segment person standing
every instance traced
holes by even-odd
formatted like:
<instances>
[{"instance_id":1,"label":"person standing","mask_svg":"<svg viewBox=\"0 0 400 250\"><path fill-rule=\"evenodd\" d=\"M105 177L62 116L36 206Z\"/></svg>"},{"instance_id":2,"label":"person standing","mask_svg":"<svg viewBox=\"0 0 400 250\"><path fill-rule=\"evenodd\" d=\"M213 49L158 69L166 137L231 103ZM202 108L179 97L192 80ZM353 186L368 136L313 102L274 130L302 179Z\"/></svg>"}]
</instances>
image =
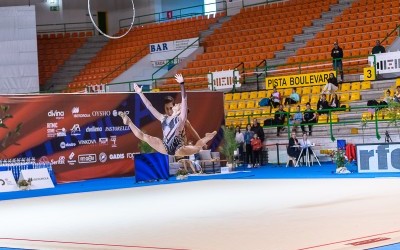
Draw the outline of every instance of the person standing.
<instances>
[{"instance_id":1,"label":"person standing","mask_svg":"<svg viewBox=\"0 0 400 250\"><path fill-rule=\"evenodd\" d=\"M263 143L265 139L265 135L263 127L261 127L256 118L254 119L253 120L253 127L250 129L255 133L253 134L257 134L258 138L260 139L262 144L263 144ZM261 166L263 163L263 157L261 157ZM261 150L262 152L262 149Z\"/></svg>"},{"instance_id":2,"label":"person standing","mask_svg":"<svg viewBox=\"0 0 400 250\"><path fill-rule=\"evenodd\" d=\"M341 76L341 82L345 81L344 80L343 65L342 61L343 57L343 52L342 48L339 47L338 42L334 42L334 47L331 52L331 56L333 60L333 68L335 71L339 71Z\"/></svg>"},{"instance_id":3,"label":"person standing","mask_svg":"<svg viewBox=\"0 0 400 250\"><path fill-rule=\"evenodd\" d=\"M261 165L260 154L261 156L262 147L262 143L260 139L257 135L258 134L254 134L252 140L251 138L251 143L253 154L253 167L257 167Z\"/></svg>"},{"instance_id":4,"label":"person standing","mask_svg":"<svg viewBox=\"0 0 400 250\"><path fill-rule=\"evenodd\" d=\"M312 134L312 124L317 122L316 121L317 117L315 111L311 109L310 103L307 103L306 105L306 109L303 113L303 119L301 127L303 134L306 133L304 125L305 123L308 124L309 132L310 137Z\"/></svg>"},{"instance_id":5,"label":"person standing","mask_svg":"<svg viewBox=\"0 0 400 250\"><path fill-rule=\"evenodd\" d=\"M384 53L386 52L385 48L381 45L380 40L376 40L376 44L373 48L372 50L372 54Z\"/></svg>"},{"instance_id":6,"label":"person standing","mask_svg":"<svg viewBox=\"0 0 400 250\"><path fill-rule=\"evenodd\" d=\"M235 139L236 143L240 146L238 146L239 152L239 159L240 161L243 160L244 156L243 152L244 142L244 136L242 132L240 130L240 126L236 126Z\"/></svg>"},{"instance_id":7,"label":"person standing","mask_svg":"<svg viewBox=\"0 0 400 250\"><path fill-rule=\"evenodd\" d=\"M244 133L245 150L246 152L245 163L249 164L248 165L248 168L251 168L251 164L253 161L253 154L251 144L251 139L253 138L254 132L251 130L252 128L250 124L247 124L246 126L246 130Z\"/></svg>"}]
</instances>

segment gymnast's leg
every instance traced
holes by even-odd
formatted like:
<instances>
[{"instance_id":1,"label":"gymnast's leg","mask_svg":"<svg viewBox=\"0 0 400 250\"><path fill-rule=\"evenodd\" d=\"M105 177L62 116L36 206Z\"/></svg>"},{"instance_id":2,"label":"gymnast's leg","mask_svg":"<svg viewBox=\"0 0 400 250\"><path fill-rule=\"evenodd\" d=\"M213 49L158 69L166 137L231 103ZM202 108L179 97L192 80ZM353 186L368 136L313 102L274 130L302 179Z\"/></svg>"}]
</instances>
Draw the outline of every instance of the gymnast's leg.
<instances>
[{"instance_id":1,"label":"gymnast's leg","mask_svg":"<svg viewBox=\"0 0 400 250\"><path fill-rule=\"evenodd\" d=\"M120 115L123 120L124 124L129 126L132 131L137 138L148 143L152 148L159 152L163 154L167 154L167 152L161 139L146 134L141 131L136 127L128 116L123 112L119 112L119 117Z\"/></svg>"}]
</instances>

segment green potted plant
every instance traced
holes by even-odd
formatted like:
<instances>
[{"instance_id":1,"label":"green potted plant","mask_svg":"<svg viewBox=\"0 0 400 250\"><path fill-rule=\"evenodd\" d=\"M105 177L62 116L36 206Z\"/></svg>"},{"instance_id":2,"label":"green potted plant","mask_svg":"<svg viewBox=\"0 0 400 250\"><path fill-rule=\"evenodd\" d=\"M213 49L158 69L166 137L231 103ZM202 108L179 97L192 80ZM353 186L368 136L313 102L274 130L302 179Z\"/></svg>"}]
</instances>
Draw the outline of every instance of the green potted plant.
<instances>
[{"instance_id":1,"label":"green potted plant","mask_svg":"<svg viewBox=\"0 0 400 250\"><path fill-rule=\"evenodd\" d=\"M32 178L27 179L29 180L22 179L18 181L18 186L20 190L29 190L32 182Z\"/></svg>"},{"instance_id":2,"label":"green potted plant","mask_svg":"<svg viewBox=\"0 0 400 250\"><path fill-rule=\"evenodd\" d=\"M176 173L176 179L179 180L184 180L188 178L188 174L189 174L187 170L183 168L179 168Z\"/></svg>"},{"instance_id":3,"label":"green potted plant","mask_svg":"<svg viewBox=\"0 0 400 250\"><path fill-rule=\"evenodd\" d=\"M350 172L346 167L348 163L348 162L345 155L345 151L340 149L336 150L332 150L329 154L333 161L336 165L336 173L342 173L340 174L346 173L350 173Z\"/></svg>"},{"instance_id":4,"label":"green potted plant","mask_svg":"<svg viewBox=\"0 0 400 250\"><path fill-rule=\"evenodd\" d=\"M226 158L227 162L227 166L231 166L231 168L234 161L234 151L237 150L238 146L239 146L235 139L235 129L223 126L222 125L223 135L223 140L221 148L220 146L220 151Z\"/></svg>"}]
</instances>

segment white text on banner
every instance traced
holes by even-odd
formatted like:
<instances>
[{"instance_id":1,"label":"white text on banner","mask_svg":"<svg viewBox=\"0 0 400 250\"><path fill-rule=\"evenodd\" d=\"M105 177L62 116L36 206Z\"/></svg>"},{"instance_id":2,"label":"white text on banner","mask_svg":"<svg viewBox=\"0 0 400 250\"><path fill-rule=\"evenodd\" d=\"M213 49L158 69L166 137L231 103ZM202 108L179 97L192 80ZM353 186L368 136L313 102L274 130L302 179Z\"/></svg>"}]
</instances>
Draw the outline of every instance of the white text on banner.
<instances>
[{"instance_id":1,"label":"white text on banner","mask_svg":"<svg viewBox=\"0 0 400 250\"><path fill-rule=\"evenodd\" d=\"M285 76L271 77L267 77L266 80L266 90L271 89L275 86L278 88L302 87L306 86L310 86L321 85L326 84L329 77L329 74L332 73L336 76L336 71L330 71L326 72L319 72L307 74L289 75Z\"/></svg>"},{"instance_id":2,"label":"white text on banner","mask_svg":"<svg viewBox=\"0 0 400 250\"><path fill-rule=\"evenodd\" d=\"M238 71L230 70L226 70L228 71L222 71L212 72L212 80L211 78L211 74L208 74L209 89L212 90L223 90L232 89L235 82L236 80L235 88L241 87L240 80L239 82L240 75Z\"/></svg>"}]
</instances>

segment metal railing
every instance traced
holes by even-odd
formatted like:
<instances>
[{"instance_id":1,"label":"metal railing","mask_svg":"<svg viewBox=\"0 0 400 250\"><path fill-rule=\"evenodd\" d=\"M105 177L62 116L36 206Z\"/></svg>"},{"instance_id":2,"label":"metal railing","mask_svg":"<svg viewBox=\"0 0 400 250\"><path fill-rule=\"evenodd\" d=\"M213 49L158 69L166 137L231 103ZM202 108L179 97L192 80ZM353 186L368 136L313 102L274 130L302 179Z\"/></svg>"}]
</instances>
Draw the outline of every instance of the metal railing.
<instances>
[{"instance_id":1,"label":"metal railing","mask_svg":"<svg viewBox=\"0 0 400 250\"><path fill-rule=\"evenodd\" d=\"M382 44L393 34L397 31L397 36L399 36L400 38L400 24L398 24L391 32L387 34L385 38L381 41Z\"/></svg>"},{"instance_id":2,"label":"metal railing","mask_svg":"<svg viewBox=\"0 0 400 250\"><path fill-rule=\"evenodd\" d=\"M226 12L227 8L225 1L217 1L219 2L202 5L198 5L166 11L149 14L146 15L136 16L135 17L134 25L140 25L152 23L155 23L172 20L197 16L213 14L215 12L205 12L205 6L210 5L216 5L217 7L216 12ZM130 26L132 20L132 16L127 18L119 19L119 25L120 29L125 28ZM170 16L168 15L173 14Z\"/></svg>"},{"instance_id":3,"label":"metal railing","mask_svg":"<svg viewBox=\"0 0 400 250\"><path fill-rule=\"evenodd\" d=\"M74 23L69 23L49 24L37 25L37 33L41 34L44 33L61 33L74 32L89 31L93 31L93 34L95 34L95 29L92 23L93 22L72 22Z\"/></svg>"}]
</instances>

